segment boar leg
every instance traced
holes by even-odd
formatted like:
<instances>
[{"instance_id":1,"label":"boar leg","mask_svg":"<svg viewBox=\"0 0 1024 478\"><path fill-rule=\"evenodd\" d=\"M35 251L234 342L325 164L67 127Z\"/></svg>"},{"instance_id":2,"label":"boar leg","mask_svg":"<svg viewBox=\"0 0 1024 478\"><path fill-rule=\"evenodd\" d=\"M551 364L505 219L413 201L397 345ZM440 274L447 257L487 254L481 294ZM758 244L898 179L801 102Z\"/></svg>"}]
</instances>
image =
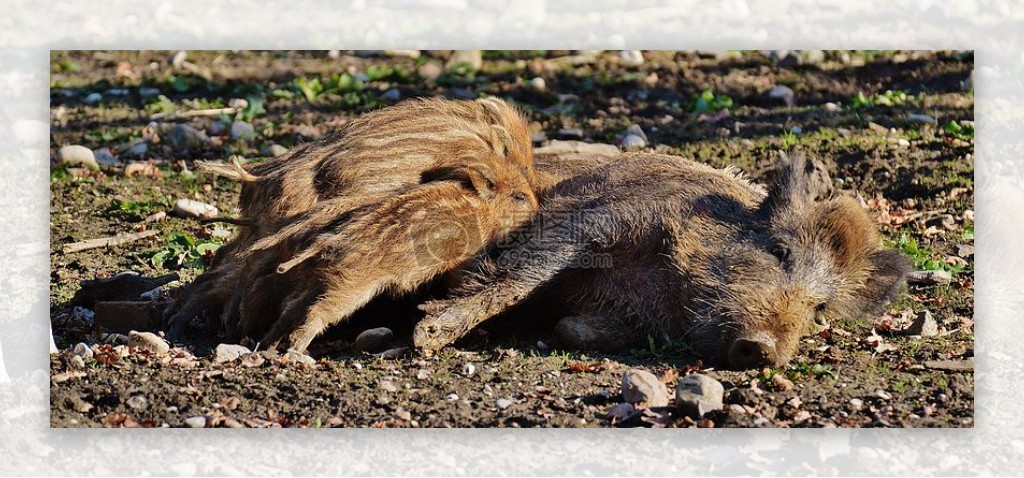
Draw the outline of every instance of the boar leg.
<instances>
[{"instance_id":1,"label":"boar leg","mask_svg":"<svg viewBox=\"0 0 1024 478\"><path fill-rule=\"evenodd\" d=\"M506 252L511 257L543 259L541 265L529 260L516 262L495 281L473 295L452 299L449 306L437 314L429 314L415 326L413 336L415 347L428 351L436 351L462 337L474 327L526 299L534 291L550 282L561 272L568 269L586 249L586 245L574 241L564 242L537 241Z\"/></svg>"},{"instance_id":2,"label":"boar leg","mask_svg":"<svg viewBox=\"0 0 1024 478\"><path fill-rule=\"evenodd\" d=\"M386 283L378 279L373 281L346 280L329 284L327 292L320 297L301 291L298 297L288 300L281 316L261 342L275 348L304 352L313 339L330 326L347 318L369 302L381 292Z\"/></svg>"}]
</instances>

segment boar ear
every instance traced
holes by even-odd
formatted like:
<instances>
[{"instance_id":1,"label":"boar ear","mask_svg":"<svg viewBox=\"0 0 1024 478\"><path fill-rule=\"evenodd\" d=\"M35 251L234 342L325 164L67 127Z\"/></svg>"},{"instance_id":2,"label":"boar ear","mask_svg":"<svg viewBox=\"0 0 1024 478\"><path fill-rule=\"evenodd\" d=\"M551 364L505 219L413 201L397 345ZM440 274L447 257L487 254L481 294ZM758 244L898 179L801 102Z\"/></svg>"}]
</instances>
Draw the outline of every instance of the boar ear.
<instances>
[{"instance_id":1,"label":"boar ear","mask_svg":"<svg viewBox=\"0 0 1024 478\"><path fill-rule=\"evenodd\" d=\"M780 151L778 166L769 173L768 188L768 195L760 207L760 213L766 217L771 217L782 211L796 209L811 202L820 196L826 196L831 192L822 190L831 187L831 181L827 178L827 174L819 164L812 160L805 157L802 153L788 154ZM824 176L826 181L821 181L818 176Z\"/></svg>"},{"instance_id":2,"label":"boar ear","mask_svg":"<svg viewBox=\"0 0 1024 478\"><path fill-rule=\"evenodd\" d=\"M890 301L899 290L906 276L911 269L911 261L898 251L890 249L878 249L869 255L870 269L868 277L863 287L856 294L861 300L861 314L868 314L880 312L886 303Z\"/></svg>"},{"instance_id":3,"label":"boar ear","mask_svg":"<svg viewBox=\"0 0 1024 478\"><path fill-rule=\"evenodd\" d=\"M480 196L484 198L491 198L495 193L495 181L490 168L484 165L468 165L470 166L446 167L441 167L426 171L421 175L421 183L425 183L439 181L454 181L458 182L468 189L474 191Z\"/></svg>"}]
</instances>

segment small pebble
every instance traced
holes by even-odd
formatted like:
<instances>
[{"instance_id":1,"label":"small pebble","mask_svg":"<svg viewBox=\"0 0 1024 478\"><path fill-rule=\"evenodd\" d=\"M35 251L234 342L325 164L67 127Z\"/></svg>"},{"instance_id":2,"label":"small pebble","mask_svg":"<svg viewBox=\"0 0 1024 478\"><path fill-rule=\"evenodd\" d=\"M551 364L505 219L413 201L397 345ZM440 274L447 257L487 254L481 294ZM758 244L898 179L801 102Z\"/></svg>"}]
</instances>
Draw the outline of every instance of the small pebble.
<instances>
[{"instance_id":1,"label":"small pebble","mask_svg":"<svg viewBox=\"0 0 1024 478\"><path fill-rule=\"evenodd\" d=\"M965 258L970 257L974 255L974 246L966 244L958 244L956 250L956 254L958 257Z\"/></svg>"},{"instance_id":2,"label":"small pebble","mask_svg":"<svg viewBox=\"0 0 1024 478\"><path fill-rule=\"evenodd\" d=\"M180 123L172 126L167 136L167 140L173 149L182 152L200 148L210 140L205 133L196 129L189 125Z\"/></svg>"},{"instance_id":3,"label":"small pebble","mask_svg":"<svg viewBox=\"0 0 1024 478\"><path fill-rule=\"evenodd\" d=\"M772 382L779 390L783 391L787 391L792 390L794 386L793 382L781 374L776 374L772 376Z\"/></svg>"},{"instance_id":4,"label":"small pebble","mask_svg":"<svg viewBox=\"0 0 1024 478\"><path fill-rule=\"evenodd\" d=\"M171 57L170 62L174 69L180 69L183 65L187 57L187 51L181 50L174 53Z\"/></svg>"},{"instance_id":5,"label":"small pebble","mask_svg":"<svg viewBox=\"0 0 1024 478\"><path fill-rule=\"evenodd\" d=\"M884 400L889 400L892 398L890 394L883 390L880 389L876 390L875 395L876 396Z\"/></svg>"},{"instance_id":6,"label":"small pebble","mask_svg":"<svg viewBox=\"0 0 1024 478\"><path fill-rule=\"evenodd\" d=\"M919 313L913 323L903 331L907 335L918 335L922 337L932 337L937 336L939 332L937 323L934 319L929 311L925 310Z\"/></svg>"},{"instance_id":7,"label":"small pebble","mask_svg":"<svg viewBox=\"0 0 1024 478\"><path fill-rule=\"evenodd\" d=\"M627 402L634 404L644 402L653 407L663 407L668 405L669 401L669 396L668 391L664 384L654 375L648 371L637 369L631 369L624 373L621 386L623 399Z\"/></svg>"},{"instance_id":8,"label":"small pebble","mask_svg":"<svg viewBox=\"0 0 1024 478\"><path fill-rule=\"evenodd\" d=\"M398 388L390 381L384 380L379 383L379 388L387 392L394 393L398 391Z\"/></svg>"},{"instance_id":9,"label":"small pebble","mask_svg":"<svg viewBox=\"0 0 1024 478\"><path fill-rule=\"evenodd\" d=\"M119 164L119 162L109 149L104 148L94 151L94 157L96 161L99 165L108 166L114 166Z\"/></svg>"},{"instance_id":10,"label":"small pebble","mask_svg":"<svg viewBox=\"0 0 1024 478\"><path fill-rule=\"evenodd\" d=\"M533 89L540 91L544 91L546 88L546 83L543 77L535 77L529 81L530 85Z\"/></svg>"},{"instance_id":11,"label":"small pebble","mask_svg":"<svg viewBox=\"0 0 1024 478\"><path fill-rule=\"evenodd\" d=\"M922 114L912 113L907 116L908 121L924 123L932 125L936 125L938 124L937 120L933 117L928 115Z\"/></svg>"},{"instance_id":12,"label":"small pebble","mask_svg":"<svg viewBox=\"0 0 1024 478\"><path fill-rule=\"evenodd\" d=\"M223 343L216 346L213 356L214 362L219 363L232 361L246 354L251 353L250 349L244 346L236 344L229 344Z\"/></svg>"},{"instance_id":13,"label":"small pebble","mask_svg":"<svg viewBox=\"0 0 1024 478\"><path fill-rule=\"evenodd\" d=\"M514 404L511 400L504 398L500 398L495 401L496 406L500 409L504 410Z\"/></svg>"},{"instance_id":14,"label":"small pebble","mask_svg":"<svg viewBox=\"0 0 1024 478\"><path fill-rule=\"evenodd\" d=\"M633 135L640 136L643 140L647 141L648 137L640 126L636 124L633 124L626 129L623 133L624 136Z\"/></svg>"},{"instance_id":15,"label":"small pebble","mask_svg":"<svg viewBox=\"0 0 1024 478\"><path fill-rule=\"evenodd\" d=\"M148 144L143 141L139 141L125 151L125 154L129 156L139 157L143 156L147 153L148 149Z\"/></svg>"},{"instance_id":16,"label":"small pebble","mask_svg":"<svg viewBox=\"0 0 1024 478\"><path fill-rule=\"evenodd\" d=\"M790 130L791 134L797 135L802 134L802 127L798 126L793 126Z\"/></svg>"},{"instance_id":17,"label":"small pebble","mask_svg":"<svg viewBox=\"0 0 1024 478\"><path fill-rule=\"evenodd\" d=\"M620 50L619 56L622 61L622 65L629 67L635 67L640 66L644 64L644 58L642 52L639 50Z\"/></svg>"},{"instance_id":18,"label":"small pebble","mask_svg":"<svg viewBox=\"0 0 1024 478\"><path fill-rule=\"evenodd\" d=\"M429 61L418 68L417 73L420 77L429 80L436 80L444 72L439 62L435 61Z\"/></svg>"},{"instance_id":19,"label":"small pebble","mask_svg":"<svg viewBox=\"0 0 1024 478\"><path fill-rule=\"evenodd\" d=\"M285 154L289 151L287 148L281 145L274 143L276 144L271 144L268 148L269 155L272 157L277 157Z\"/></svg>"},{"instance_id":20,"label":"small pebble","mask_svg":"<svg viewBox=\"0 0 1024 478\"><path fill-rule=\"evenodd\" d=\"M255 131L253 125L244 121L237 120L232 122L229 135L230 139L235 140L252 141L255 137Z\"/></svg>"},{"instance_id":21,"label":"small pebble","mask_svg":"<svg viewBox=\"0 0 1024 478\"><path fill-rule=\"evenodd\" d=\"M840 111L841 107L837 104L832 102L828 102L824 104L824 109L827 111L833 112Z\"/></svg>"},{"instance_id":22,"label":"small pebble","mask_svg":"<svg viewBox=\"0 0 1024 478\"><path fill-rule=\"evenodd\" d=\"M150 332L144 332L130 331L128 335L128 343L129 347L134 347L151 352L156 355L163 355L169 352L170 348L167 342L155 334Z\"/></svg>"},{"instance_id":23,"label":"small pebble","mask_svg":"<svg viewBox=\"0 0 1024 478\"><path fill-rule=\"evenodd\" d=\"M173 210L174 214L180 217L187 218L210 218L215 217L219 214L219 210L215 206L189 199L179 199L174 203Z\"/></svg>"},{"instance_id":24,"label":"small pebble","mask_svg":"<svg viewBox=\"0 0 1024 478\"><path fill-rule=\"evenodd\" d=\"M156 88L146 87L140 87L138 91L141 98L148 98L157 96L160 94L160 90Z\"/></svg>"},{"instance_id":25,"label":"small pebble","mask_svg":"<svg viewBox=\"0 0 1024 478\"><path fill-rule=\"evenodd\" d=\"M353 348L360 351L371 352L379 350L387 346L393 340L393 334L392 330L386 327L379 327L364 331L358 335L353 344Z\"/></svg>"},{"instance_id":26,"label":"small pebble","mask_svg":"<svg viewBox=\"0 0 1024 478\"><path fill-rule=\"evenodd\" d=\"M852 398L848 401L854 411L858 411L862 409L864 401L858 398Z\"/></svg>"},{"instance_id":27,"label":"small pebble","mask_svg":"<svg viewBox=\"0 0 1024 478\"><path fill-rule=\"evenodd\" d=\"M289 351L282 355L282 360L289 362L296 363L311 367L316 365L316 359L308 355L301 353L293 351Z\"/></svg>"},{"instance_id":28,"label":"small pebble","mask_svg":"<svg viewBox=\"0 0 1024 478\"><path fill-rule=\"evenodd\" d=\"M473 72L479 71L483 65L482 50L455 50L445 64L445 69L450 70L458 68L467 68Z\"/></svg>"},{"instance_id":29,"label":"small pebble","mask_svg":"<svg viewBox=\"0 0 1024 478\"><path fill-rule=\"evenodd\" d=\"M57 157L60 164L72 166L84 166L89 169L95 171L99 171L99 166L92 150L84 146L78 145L68 145L60 148L57 153Z\"/></svg>"},{"instance_id":30,"label":"small pebble","mask_svg":"<svg viewBox=\"0 0 1024 478\"><path fill-rule=\"evenodd\" d=\"M458 400L459 400L459 396L455 393L451 393L446 396L446 400L450 402L454 402Z\"/></svg>"},{"instance_id":31,"label":"small pebble","mask_svg":"<svg viewBox=\"0 0 1024 478\"><path fill-rule=\"evenodd\" d=\"M88 105L94 105L100 102L103 97L101 93L93 92L86 96L83 100L84 103Z\"/></svg>"},{"instance_id":32,"label":"small pebble","mask_svg":"<svg viewBox=\"0 0 1024 478\"><path fill-rule=\"evenodd\" d=\"M466 363L463 367L462 371L463 375L468 377L474 375L476 369L475 365L471 363Z\"/></svg>"},{"instance_id":33,"label":"small pebble","mask_svg":"<svg viewBox=\"0 0 1024 478\"><path fill-rule=\"evenodd\" d=\"M72 353L76 356L80 356L84 359L92 359L94 354L90 346L84 343L79 343L74 346Z\"/></svg>"},{"instance_id":34,"label":"small pebble","mask_svg":"<svg viewBox=\"0 0 1024 478\"><path fill-rule=\"evenodd\" d=\"M630 134L624 137L620 145L621 149L625 151L637 151L642 149L646 147L647 143L645 139L637 135Z\"/></svg>"},{"instance_id":35,"label":"small pebble","mask_svg":"<svg viewBox=\"0 0 1024 478\"><path fill-rule=\"evenodd\" d=\"M202 416L194 416L185 419L185 423L188 427L193 428L205 428L207 422L206 417Z\"/></svg>"},{"instance_id":36,"label":"small pebble","mask_svg":"<svg viewBox=\"0 0 1024 478\"><path fill-rule=\"evenodd\" d=\"M148 402L145 397L139 395L135 395L130 398L125 402L127 406L135 410L145 410L148 406Z\"/></svg>"},{"instance_id":37,"label":"small pebble","mask_svg":"<svg viewBox=\"0 0 1024 478\"><path fill-rule=\"evenodd\" d=\"M396 88L391 88L384 92L381 96L381 98L387 101L392 102L398 102L401 98L401 91Z\"/></svg>"},{"instance_id":38,"label":"small pebble","mask_svg":"<svg viewBox=\"0 0 1024 478\"><path fill-rule=\"evenodd\" d=\"M695 419L710 411L723 409L724 387L720 382L708 376L701 374L691 374L681 378L676 388L676 405L682 413Z\"/></svg>"},{"instance_id":39,"label":"small pebble","mask_svg":"<svg viewBox=\"0 0 1024 478\"><path fill-rule=\"evenodd\" d=\"M86 365L84 360L82 356L76 355L72 355L69 360L69 367L73 369L84 369Z\"/></svg>"},{"instance_id":40,"label":"small pebble","mask_svg":"<svg viewBox=\"0 0 1024 478\"><path fill-rule=\"evenodd\" d=\"M791 88L783 85L778 85L771 89L768 93L769 98L777 100L783 103L787 106L793 106L795 102L795 94Z\"/></svg>"}]
</instances>

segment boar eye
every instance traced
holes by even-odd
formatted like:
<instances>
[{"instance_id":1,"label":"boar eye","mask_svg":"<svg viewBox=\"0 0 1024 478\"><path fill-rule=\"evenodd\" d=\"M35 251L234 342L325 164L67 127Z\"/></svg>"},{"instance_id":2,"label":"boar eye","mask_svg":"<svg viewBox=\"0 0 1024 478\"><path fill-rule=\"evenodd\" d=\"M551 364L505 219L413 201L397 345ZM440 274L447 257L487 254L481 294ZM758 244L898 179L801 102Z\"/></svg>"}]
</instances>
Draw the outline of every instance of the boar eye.
<instances>
[{"instance_id":1,"label":"boar eye","mask_svg":"<svg viewBox=\"0 0 1024 478\"><path fill-rule=\"evenodd\" d=\"M525 194L521 192L515 192L512 196L513 199L518 202L526 202L527 198Z\"/></svg>"},{"instance_id":2,"label":"boar eye","mask_svg":"<svg viewBox=\"0 0 1024 478\"><path fill-rule=\"evenodd\" d=\"M786 245L781 243L778 243L772 246L770 253L778 259L780 263L785 264L787 263L790 255L790 249Z\"/></svg>"}]
</instances>

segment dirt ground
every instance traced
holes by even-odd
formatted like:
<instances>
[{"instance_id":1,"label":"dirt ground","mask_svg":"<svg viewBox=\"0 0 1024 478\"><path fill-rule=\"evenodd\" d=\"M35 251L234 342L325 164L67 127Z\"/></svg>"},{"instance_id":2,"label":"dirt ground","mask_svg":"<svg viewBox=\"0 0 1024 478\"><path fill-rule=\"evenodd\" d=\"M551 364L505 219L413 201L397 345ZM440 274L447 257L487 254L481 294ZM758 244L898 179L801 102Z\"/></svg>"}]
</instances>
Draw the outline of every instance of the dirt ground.
<instances>
[{"instance_id":1,"label":"dirt ground","mask_svg":"<svg viewBox=\"0 0 1024 478\"><path fill-rule=\"evenodd\" d=\"M487 51L479 71L464 63L444 73L445 52L425 52L420 56L342 52L111 52L52 52L51 57L51 319L59 353L51 355L51 427L184 426L231 427L604 427L608 426L799 427L973 427L973 167L973 55L968 52L832 51L802 52L645 52L643 65L630 65L619 52ZM656 343L620 356L547 348L543 331L527 337L485 330L430 358L396 350L382 356L352 352L348 344L359 329L338 331L310 348L315 364L263 353L217 364L209 354L210 344L175 344L169 355L158 356L123 344L124 337L108 334L84 311L69 304L82 281L133 270L150 277L178 271L184 283L198 275L211 249L224 241L232 226L207 226L169 214L176 199L196 199L231 213L241 188L230 181L192 172L192 160L240 156L251 162L335 130L357 114L406 98L434 95L462 98L496 95L512 100L529 114L537 147L562 138L615 144L629 125L638 124L647 135L647 150L676 154L718 166L737 165L757 181L779 150L799 149L826 161L838 193L859 197L877 218L884 238L912 258L918 269L949 272L949 284L908 286L884 315L833 326L803 340L798 354L786 367L740 372L706 368L681 345ZM680 375L699 370L724 383L726 407L695 422L671 409L621 406L621 378L631 367L651 371L672 389ZM141 230L158 230L155 236L123 245L63 253L69 243ZM70 143L92 148L100 161L98 171L58 162L57 149ZM905 330L927 314L937 327L918 336ZM83 341L93 355L79 363L72 349ZM407 345L408 337L398 328L393 347ZM206 135L172 129L182 123ZM232 140L231 123L237 123L242 138Z\"/></svg>"}]
</instances>

